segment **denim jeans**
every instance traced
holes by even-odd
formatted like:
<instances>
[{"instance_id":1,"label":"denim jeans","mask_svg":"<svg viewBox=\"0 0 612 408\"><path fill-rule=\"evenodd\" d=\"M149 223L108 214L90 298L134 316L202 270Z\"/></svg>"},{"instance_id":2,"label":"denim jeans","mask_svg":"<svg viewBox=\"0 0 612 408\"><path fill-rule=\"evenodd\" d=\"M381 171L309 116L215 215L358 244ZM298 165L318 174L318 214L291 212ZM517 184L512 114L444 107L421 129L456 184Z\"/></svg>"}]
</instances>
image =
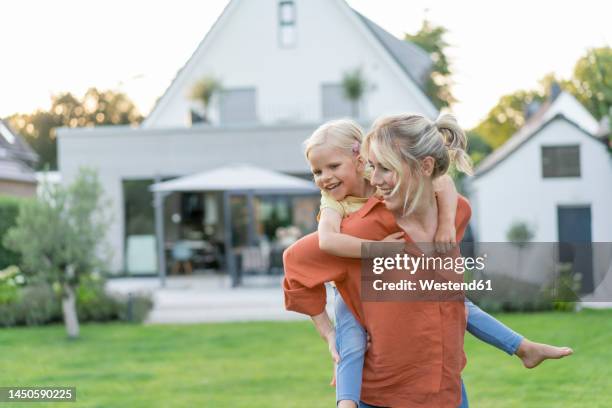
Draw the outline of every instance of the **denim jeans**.
<instances>
[{"instance_id":1,"label":"denim jeans","mask_svg":"<svg viewBox=\"0 0 612 408\"><path fill-rule=\"evenodd\" d=\"M355 318L347 307L339 293L335 289L336 341L337 350L340 356L340 362L336 370L336 400L352 400L359 404L363 367L367 341L365 330ZM467 331L479 339L511 355L515 353L519 346L523 337L512 330L494 318L466 299L466 305L468 309ZM468 408L468 397L462 381L462 403L460 408Z\"/></svg>"},{"instance_id":2,"label":"denim jeans","mask_svg":"<svg viewBox=\"0 0 612 408\"><path fill-rule=\"evenodd\" d=\"M340 362L336 369L336 401L351 400L359 403L360 397L362 374L367 341L366 334L364 329L355 318L346 305L339 293L335 290L336 341L337 350L340 356Z\"/></svg>"},{"instance_id":3,"label":"denim jeans","mask_svg":"<svg viewBox=\"0 0 612 408\"><path fill-rule=\"evenodd\" d=\"M469 406L466 392L465 387L463 381L461 383L462 389L461 387L462 394L462 398L461 405L457 408L469 408ZM358 405L358 408L381 408L379 407L373 406L363 402L364 401L360 401Z\"/></svg>"},{"instance_id":4,"label":"denim jeans","mask_svg":"<svg viewBox=\"0 0 612 408\"><path fill-rule=\"evenodd\" d=\"M465 302L468 309L467 331L480 340L493 346L511 355L515 354L519 347L523 337L515 332L493 317L481 309L466 298Z\"/></svg>"}]
</instances>

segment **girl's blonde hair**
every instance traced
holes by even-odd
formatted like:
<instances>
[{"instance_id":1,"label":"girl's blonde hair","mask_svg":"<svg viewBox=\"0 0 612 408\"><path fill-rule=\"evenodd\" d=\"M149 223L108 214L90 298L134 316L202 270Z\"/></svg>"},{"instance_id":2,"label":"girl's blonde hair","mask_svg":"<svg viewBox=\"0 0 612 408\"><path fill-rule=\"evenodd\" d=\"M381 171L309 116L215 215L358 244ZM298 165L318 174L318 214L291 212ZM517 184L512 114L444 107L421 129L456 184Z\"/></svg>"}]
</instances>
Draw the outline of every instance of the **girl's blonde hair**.
<instances>
[{"instance_id":1,"label":"girl's blonde hair","mask_svg":"<svg viewBox=\"0 0 612 408\"><path fill-rule=\"evenodd\" d=\"M402 185L407 182L409 176L414 176L419 180L410 205L407 192L404 203L404 215L410 214L420 200L423 188L423 181L420 161L430 155L435 161L432 179L445 174L453 161L457 170L472 175L472 167L470 158L466 152L467 146L467 138L464 132L458 124L454 116L450 114L441 114L435 122L417 114L402 114L379 118L365 138L362 151L365 158L370 150L374 153L382 165L394 171L398 181L392 193L396 195ZM407 164L411 174L406 176L402 163ZM412 182L409 182L406 191L411 192Z\"/></svg>"},{"instance_id":2,"label":"girl's blonde hair","mask_svg":"<svg viewBox=\"0 0 612 408\"><path fill-rule=\"evenodd\" d=\"M340 119L327 122L317 128L309 138L304 141L305 154L307 159L309 159L309 155L313 148L322 145L327 144L347 151L348 154L358 154L363 138L363 132L360 126L354 121L347 119Z\"/></svg>"}]
</instances>

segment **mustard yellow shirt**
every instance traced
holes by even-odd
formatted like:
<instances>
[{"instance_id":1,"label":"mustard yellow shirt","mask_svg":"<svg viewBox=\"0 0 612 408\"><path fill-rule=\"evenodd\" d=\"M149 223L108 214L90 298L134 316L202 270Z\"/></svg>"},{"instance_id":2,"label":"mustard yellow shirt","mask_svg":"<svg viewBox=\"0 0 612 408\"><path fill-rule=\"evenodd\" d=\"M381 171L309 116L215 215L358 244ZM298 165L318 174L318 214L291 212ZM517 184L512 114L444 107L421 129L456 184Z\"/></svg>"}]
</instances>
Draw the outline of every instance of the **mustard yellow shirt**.
<instances>
[{"instance_id":1,"label":"mustard yellow shirt","mask_svg":"<svg viewBox=\"0 0 612 408\"><path fill-rule=\"evenodd\" d=\"M342 200L337 200L333 198L330 194L324 191L321 191L320 211L325 208L329 208L334 210L340 214L343 218L350 214L359 210L368 200L368 198L362 197L347 196Z\"/></svg>"}]
</instances>

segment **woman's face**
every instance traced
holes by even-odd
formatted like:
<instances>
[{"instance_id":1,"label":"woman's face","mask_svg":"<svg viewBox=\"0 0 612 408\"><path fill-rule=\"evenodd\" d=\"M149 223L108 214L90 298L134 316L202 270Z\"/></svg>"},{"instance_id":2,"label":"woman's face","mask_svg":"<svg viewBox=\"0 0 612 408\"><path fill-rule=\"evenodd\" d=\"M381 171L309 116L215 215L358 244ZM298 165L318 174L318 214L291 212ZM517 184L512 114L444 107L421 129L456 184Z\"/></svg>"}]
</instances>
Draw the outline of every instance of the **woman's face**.
<instances>
[{"instance_id":1,"label":"woman's face","mask_svg":"<svg viewBox=\"0 0 612 408\"><path fill-rule=\"evenodd\" d=\"M374 153L372 149L370 149L368 162L372 169L370 181L372 185L376 187L383 199L386 207L393 212L400 212L403 210L406 194L405 188L408 183L404 182L397 191L393 195L392 192L396 187L398 180L397 174L394 170L387 168L381 164L379 160ZM406 175L410 174L408 166L405 166L404 171Z\"/></svg>"}]
</instances>

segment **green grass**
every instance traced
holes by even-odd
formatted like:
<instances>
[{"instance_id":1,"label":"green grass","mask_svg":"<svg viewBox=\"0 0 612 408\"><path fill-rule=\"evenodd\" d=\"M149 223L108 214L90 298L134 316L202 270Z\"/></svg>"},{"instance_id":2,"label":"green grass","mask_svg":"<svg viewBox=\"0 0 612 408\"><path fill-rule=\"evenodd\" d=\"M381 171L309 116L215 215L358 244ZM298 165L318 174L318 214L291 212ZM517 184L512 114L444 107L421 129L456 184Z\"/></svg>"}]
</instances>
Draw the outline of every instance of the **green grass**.
<instances>
[{"instance_id":1,"label":"green grass","mask_svg":"<svg viewBox=\"0 0 612 408\"><path fill-rule=\"evenodd\" d=\"M67 341L62 326L30 328L0 329L0 386L76 386L78 403L0 403L0 407L216 407L328 407L334 406L334 391L327 385L331 376L331 365L325 344L321 342L309 322L140 326L121 324L83 325L81 338L76 341ZM533 370L523 369L518 360L477 341L469 335L465 338L468 363L464 375L472 407L538 407L612 407L612 348L612 311L584 311L576 314L559 314L499 315L501 320L534 340L573 346L576 355L558 362L547 362Z\"/></svg>"}]
</instances>

